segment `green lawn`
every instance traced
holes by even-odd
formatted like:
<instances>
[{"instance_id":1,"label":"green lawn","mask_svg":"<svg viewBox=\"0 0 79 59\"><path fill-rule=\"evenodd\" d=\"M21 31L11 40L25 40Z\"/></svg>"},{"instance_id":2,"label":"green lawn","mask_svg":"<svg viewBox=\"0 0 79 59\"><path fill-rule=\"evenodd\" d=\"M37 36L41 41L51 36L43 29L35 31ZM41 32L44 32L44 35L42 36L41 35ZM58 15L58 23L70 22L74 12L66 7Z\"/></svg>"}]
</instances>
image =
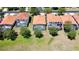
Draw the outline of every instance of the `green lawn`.
<instances>
[{"instance_id":1,"label":"green lawn","mask_svg":"<svg viewBox=\"0 0 79 59\"><path fill-rule=\"evenodd\" d=\"M43 32L44 36L45 37L38 39L40 38L36 38L32 33L32 36L29 38L28 39L24 38L20 35L19 35L15 41L11 41L10 39L8 40L6 39L2 41L0 39L0 51L41 51L39 50L44 51L58 50L79 50L79 34L77 36L75 40L71 40L67 38L66 33L62 32L64 31L59 31L59 35L55 37L50 36L49 34L45 34L48 32ZM79 33L79 31L78 29L77 33Z\"/></svg>"},{"instance_id":2,"label":"green lawn","mask_svg":"<svg viewBox=\"0 0 79 59\"><path fill-rule=\"evenodd\" d=\"M35 46L36 48L37 46L37 50L42 47L50 44L47 43L52 39L46 40L44 37L39 39L40 38L35 38L34 34L32 37L25 39L27 38L23 38L20 34L15 41L11 41L10 39L8 40L6 39L2 41L0 41L0 50L29 50L36 49ZM31 46L32 46L32 47L31 48ZM27 49L27 47L28 47L28 48Z\"/></svg>"},{"instance_id":3,"label":"green lawn","mask_svg":"<svg viewBox=\"0 0 79 59\"><path fill-rule=\"evenodd\" d=\"M66 11L79 11L79 8L66 8Z\"/></svg>"}]
</instances>

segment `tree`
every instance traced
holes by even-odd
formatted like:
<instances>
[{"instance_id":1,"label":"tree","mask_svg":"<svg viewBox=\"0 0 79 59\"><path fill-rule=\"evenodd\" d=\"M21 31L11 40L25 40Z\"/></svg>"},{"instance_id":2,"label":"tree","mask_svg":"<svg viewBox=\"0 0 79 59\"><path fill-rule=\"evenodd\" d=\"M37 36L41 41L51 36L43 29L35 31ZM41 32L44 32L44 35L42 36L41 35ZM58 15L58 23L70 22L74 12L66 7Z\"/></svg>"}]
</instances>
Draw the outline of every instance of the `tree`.
<instances>
[{"instance_id":1,"label":"tree","mask_svg":"<svg viewBox=\"0 0 79 59\"><path fill-rule=\"evenodd\" d=\"M58 34L58 29L53 27L54 28L50 28L49 31L50 35L55 36L59 35Z\"/></svg>"},{"instance_id":2,"label":"tree","mask_svg":"<svg viewBox=\"0 0 79 59\"><path fill-rule=\"evenodd\" d=\"M16 32L13 30L11 30L10 36L9 36L11 40L15 40L16 39L18 35L17 32Z\"/></svg>"},{"instance_id":3,"label":"tree","mask_svg":"<svg viewBox=\"0 0 79 59\"><path fill-rule=\"evenodd\" d=\"M19 11L21 12L25 12L25 8L27 7L19 7Z\"/></svg>"},{"instance_id":4,"label":"tree","mask_svg":"<svg viewBox=\"0 0 79 59\"><path fill-rule=\"evenodd\" d=\"M30 38L31 36L31 31L28 29L24 27L22 27L20 31L20 34L25 38Z\"/></svg>"},{"instance_id":5,"label":"tree","mask_svg":"<svg viewBox=\"0 0 79 59\"><path fill-rule=\"evenodd\" d=\"M3 8L8 8L8 12L9 11L19 10L19 7L5 7Z\"/></svg>"},{"instance_id":6,"label":"tree","mask_svg":"<svg viewBox=\"0 0 79 59\"><path fill-rule=\"evenodd\" d=\"M43 36L42 32L40 30L36 30L34 31L35 37L40 38L44 37Z\"/></svg>"},{"instance_id":7,"label":"tree","mask_svg":"<svg viewBox=\"0 0 79 59\"><path fill-rule=\"evenodd\" d=\"M14 40L16 39L18 35L17 32L13 31L15 30L8 29L6 30L5 30L3 34L4 38Z\"/></svg>"},{"instance_id":8,"label":"tree","mask_svg":"<svg viewBox=\"0 0 79 59\"><path fill-rule=\"evenodd\" d=\"M64 28L65 33L66 32L70 32L72 30L72 26L71 22L67 21L66 23L65 21Z\"/></svg>"},{"instance_id":9,"label":"tree","mask_svg":"<svg viewBox=\"0 0 79 59\"><path fill-rule=\"evenodd\" d=\"M32 8L29 8L29 13L30 11L31 15L37 15L41 12L37 9L39 8L34 7L30 7Z\"/></svg>"},{"instance_id":10,"label":"tree","mask_svg":"<svg viewBox=\"0 0 79 59\"><path fill-rule=\"evenodd\" d=\"M45 7L44 10L45 13L51 13L52 12L52 8L48 7Z\"/></svg>"},{"instance_id":11,"label":"tree","mask_svg":"<svg viewBox=\"0 0 79 59\"><path fill-rule=\"evenodd\" d=\"M67 36L68 36L68 38L72 40L73 39L75 39L76 35L76 31L70 31Z\"/></svg>"},{"instance_id":12,"label":"tree","mask_svg":"<svg viewBox=\"0 0 79 59\"><path fill-rule=\"evenodd\" d=\"M58 7L53 7L53 10L58 10Z\"/></svg>"},{"instance_id":13,"label":"tree","mask_svg":"<svg viewBox=\"0 0 79 59\"><path fill-rule=\"evenodd\" d=\"M13 11L14 8L12 7L7 7L8 9L8 11Z\"/></svg>"},{"instance_id":14,"label":"tree","mask_svg":"<svg viewBox=\"0 0 79 59\"><path fill-rule=\"evenodd\" d=\"M60 7L59 9L58 7L58 15L63 15L63 12L65 12L65 8L64 7Z\"/></svg>"}]
</instances>

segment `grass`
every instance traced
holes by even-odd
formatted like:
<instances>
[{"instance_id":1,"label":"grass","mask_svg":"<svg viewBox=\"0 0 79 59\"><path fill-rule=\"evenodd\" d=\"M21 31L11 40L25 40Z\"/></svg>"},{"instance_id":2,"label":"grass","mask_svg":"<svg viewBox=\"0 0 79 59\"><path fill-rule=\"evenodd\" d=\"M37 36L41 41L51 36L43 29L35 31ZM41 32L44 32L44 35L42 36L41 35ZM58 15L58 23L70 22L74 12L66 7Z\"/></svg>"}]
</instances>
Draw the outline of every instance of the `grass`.
<instances>
[{"instance_id":1,"label":"grass","mask_svg":"<svg viewBox=\"0 0 79 59\"><path fill-rule=\"evenodd\" d=\"M0 50L3 50L1 49L5 50L10 49L7 47L11 47L15 45L22 44L26 44L27 45L32 43L32 40L30 39L26 39L21 36L18 36L16 40L14 41L9 40L11 39L8 40L6 39L2 41L0 41Z\"/></svg>"},{"instance_id":2,"label":"grass","mask_svg":"<svg viewBox=\"0 0 79 59\"><path fill-rule=\"evenodd\" d=\"M27 47L28 47L32 45L36 45L37 47L41 47L49 44L48 43L44 38L38 38L34 37L34 34L32 37L28 38L23 38L20 34L15 41L11 41L10 39L8 40L6 39L2 41L0 41L0 50L8 50L12 49L16 50L17 49L18 51L19 47L18 49L19 46L23 45L23 48L21 49L27 50L26 46ZM32 47L35 48L35 46ZM31 49L29 48L28 48L29 50ZM18 46L18 47L14 47L17 46Z\"/></svg>"},{"instance_id":3,"label":"grass","mask_svg":"<svg viewBox=\"0 0 79 59\"><path fill-rule=\"evenodd\" d=\"M48 41L48 45L50 45L54 39L52 38Z\"/></svg>"},{"instance_id":4,"label":"grass","mask_svg":"<svg viewBox=\"0 0 79 59\"><path fill-rule=\"evenodd\" d=\"M56 49L56 50L79 50L79 44L78 44L78 39L79 37L77 36L77 39L73 41L70 40L66 38L66 39L60 38L60 36L62 36L63 35L63 33L61 33L63 31L59 32L60 34L58 36L54 38L49 35L49 36L48 35L46 36L46 35L44 35L44 37L40 38L36 38L35 35L32 35L30 38L23 38L23 36L19 35L15 41L8 40L6 39L2 41L0 40L0 51L6 51L6 50L11 51L12 50L12 51L28 51L28 50L33 51L36 50L36 51L43 50L45 51L45 50L53 50L53 49ZM70 48L70 46L73 46L73 48ZM77 31L78 34L79 30ZM74 45L73 42L75 43ZM76 44L75 42L77 42ZM68 44L67 44L68 41ZM69 43L72 43L72 44ZM52 44L52 43L54 43ZM63 46L65 46L63 47ZM66 49L66 48L68 48ZM46 33L45 34L46 34ZM62 34L62 35L61 34ZM65 35L64 35L65 36ZM59 38L60 38L60 39ZM73 45L72 45L73 44Z\"/></svg>"},{"instance_id":5,"label":"grass","mask_svg":"<svg viewBox=\"0 0 79 59\"><path fill-rule=\"evenodd\" d=\"M73 49L77 51L78 49L79 51L79 45L77 45L79 44L75 45Z\"/></svg>"},{"instance_id":6,"label":"grass","mask_svg":"<svg viewBox=\"0 0 79 59\"><path fill-rule=\"evenodd\" d=\"M79 8L66 8L66 11L79 11Z\"/></svg>"}]
</instances>

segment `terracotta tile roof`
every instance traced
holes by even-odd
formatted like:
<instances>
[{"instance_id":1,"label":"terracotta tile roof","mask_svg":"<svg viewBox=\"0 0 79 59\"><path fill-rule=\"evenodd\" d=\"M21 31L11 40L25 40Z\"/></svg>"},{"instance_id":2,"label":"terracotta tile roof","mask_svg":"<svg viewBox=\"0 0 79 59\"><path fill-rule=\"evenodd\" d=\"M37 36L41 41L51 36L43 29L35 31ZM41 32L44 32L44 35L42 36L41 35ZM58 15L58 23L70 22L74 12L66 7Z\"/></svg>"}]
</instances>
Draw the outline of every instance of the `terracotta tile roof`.
<instances>
[{"instance_id":1,"label":"terracotta tile roof","mask_svg":"<svg viewBox=\"0 0 79 59\"><path fill-rule=\"evenodd\" d=\"M73 15L74 18L79 25L79 15Z\"/></svg>"},{"instance_id":2,"label":"terracotta tile roof","mask_svg":"<svg viewBox=\"0 0 79 59\"><path fill-rule=\"evenodd\" d=\"M22 20L27 20L29 16L30 15L26 12L21 12L17 14L17 19Z\"/></svg>"},{"instance_id":3,"label":"terracotta tile roof","mask_svg":"<svg viewBox=\"0 0 79 59\"><path fill-rule=\"evenodd\" d=\"M43 15L36 15L38 16L34 16L33 19L33 24L46 24L45 16Z\"/></svg>"},{"instance_id":4,"label":"terracotta tile roof","mask_svg":"<svg viewBox=\"0 0 79 59\"><path fill-rule=\"evenodd\" d=\"M0 25L4 25L9 24L10 25L14 24L14 23L16 20L16 16L5 16L7 17L3 18L2 23L1 21Z\"/></svg>"},{"instance_id":5,"label":"terracotta tile roof","mask_svg":"<svg viewBox=\"0 0 79 59\"><path fill-rule=\"evenodd\" d=\"M68 21L69 22L71 22L73 24L77 24L74 19L71 15L62 15L64 16L60 16L63 22L63 24Z\"/></svg>"},{"instance_id":6,"label":"terracotta tile roof","mask_svg":"<svg viewBox=\"0 0 79 59\"><path fill-rule=\"evenodd\" d=\"M47 23L50 22L62 22L61 17L60 16L56 16L52 14L47 14Z\"/></svg>"}]
</instances>

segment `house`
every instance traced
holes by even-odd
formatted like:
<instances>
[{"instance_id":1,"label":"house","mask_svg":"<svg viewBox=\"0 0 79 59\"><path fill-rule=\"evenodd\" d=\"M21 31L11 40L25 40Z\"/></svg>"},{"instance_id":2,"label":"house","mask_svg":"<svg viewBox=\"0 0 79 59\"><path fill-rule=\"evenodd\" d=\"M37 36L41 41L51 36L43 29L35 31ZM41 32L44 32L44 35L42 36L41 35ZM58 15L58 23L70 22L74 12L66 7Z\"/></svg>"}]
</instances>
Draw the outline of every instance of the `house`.
<instances>
[{"instance_id":1,"label":"house","mask_svg":"<svg viewBox=\"0 0 79 59\"><path fill-rule=\"evenodd\" d=\"M29 22L29 14L26 12L21 12L17 14L16 19L16 26L20 26L18 27L22 26L20 27L25 26L27 27Z\"/></svg>"},{"instance_id":2,"label":"house","mask_svg":"<svg viewBox=\"0 0 79 59\"><path fill-rule=\"evenodd\" d=\"M72 26L72 29L77 29L77 24L74 19L71 15L62 15L64 16L60 16L63 22L63 25L67 22L71 22ZM63 27L64 27L65 26L63 26Z\"/></svg>"},{"instance_id":3,"label":"house","mask_svg":"<svg viewBox=\"0 0 79 59\"><path fill-rule=\"evenodd\" d=\"M54 27L60 29L62 29L62 21L60 16L56 16L52 14L47 14L47 24L48 28Z\"/></svg>"},{"instance_id":4,"label":"house","mask_svg":"<svg viewBox=\"0 0 79 59\"><path fill-rule=\"evenodd\" d=\"M16 16L5 16L7 17L3 18L2 22L0 23L0 27L1 26L3 30L8 29L12 29L16 22Z\"/></svg>"},{"instance_id":5,"label":"house","mask_svg":"<svg viewBox=\"0 0 79 59\"><path fill-rule=\"evenodd\" d=\"M45 15L36 15L38 16L34 16L33 19L33 30L37 29L42 31L43 30L47 29L46 28L46 22Z\"/></svg>"},{"instance_id":6,"label":"house","mask_svg":"<svg viewBox=\"0 0 79 59\"><path fill-rule=\"evenodd\" d=\"M78 26L79 29L79 15L74 15L72 16L76 22Z\"/></svg>"}]
</instances>

